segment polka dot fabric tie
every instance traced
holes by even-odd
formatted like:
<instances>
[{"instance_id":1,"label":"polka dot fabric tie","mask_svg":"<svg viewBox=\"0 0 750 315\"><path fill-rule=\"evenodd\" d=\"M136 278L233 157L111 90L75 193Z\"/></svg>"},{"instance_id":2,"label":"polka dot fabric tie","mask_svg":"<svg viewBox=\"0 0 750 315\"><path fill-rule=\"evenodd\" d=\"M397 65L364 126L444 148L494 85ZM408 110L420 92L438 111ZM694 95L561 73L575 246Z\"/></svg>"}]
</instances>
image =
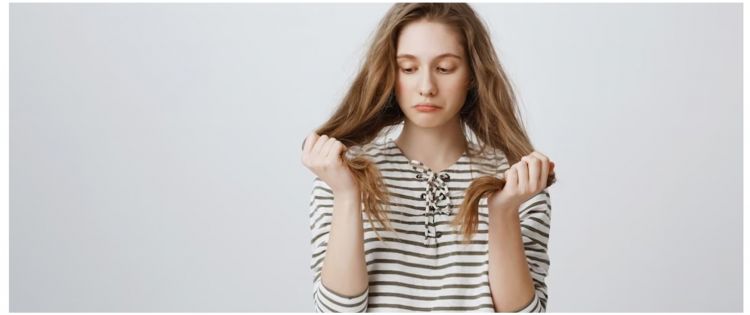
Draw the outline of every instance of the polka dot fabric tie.
<instances>
[{"instance_id":1,"label":"polka dot fabric tie","mask_svg":"<svg viewBox=\"0 0 750 315\"><path fill-rule=\"evenodd\" d=\"M430 233L430 226L434 227L435 220L434 218L435 214L448 215L452 214L452 204L447 183L450 181L450 175L446 172L435 173L421 162L416 160L410 160L411 167L417 172L416 178L420 181L425 181L427 184L424 192L420 196L425 202L425 245L427 245L429 238L438 238L443 234L440 232Z\"/></svg>"}]
</instances>

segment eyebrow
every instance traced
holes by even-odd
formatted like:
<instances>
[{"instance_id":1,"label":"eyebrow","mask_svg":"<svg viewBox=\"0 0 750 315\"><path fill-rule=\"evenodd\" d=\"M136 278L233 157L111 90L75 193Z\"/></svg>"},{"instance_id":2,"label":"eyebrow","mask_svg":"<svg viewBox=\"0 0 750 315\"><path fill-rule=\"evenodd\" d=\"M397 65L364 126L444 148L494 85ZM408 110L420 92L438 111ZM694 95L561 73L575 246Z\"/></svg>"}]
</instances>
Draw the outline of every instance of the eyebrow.
<instances>
[{"instance_id":1,"label":"eyebrow","mask_svg":"<svg viewBox=\"0 0 750 315\"><path fill-rule=\"evenodd\" d=\"M439 59L445 57L451 57L456 58L460 60L462 59L461 57L455 54L451 53L446 53L439 55L434 59ZM414 56L415 55L407 54L399 54L398 56L397 54L397 59L405 58L414 59L419 59Z\"/></svg>"}]
</instances>

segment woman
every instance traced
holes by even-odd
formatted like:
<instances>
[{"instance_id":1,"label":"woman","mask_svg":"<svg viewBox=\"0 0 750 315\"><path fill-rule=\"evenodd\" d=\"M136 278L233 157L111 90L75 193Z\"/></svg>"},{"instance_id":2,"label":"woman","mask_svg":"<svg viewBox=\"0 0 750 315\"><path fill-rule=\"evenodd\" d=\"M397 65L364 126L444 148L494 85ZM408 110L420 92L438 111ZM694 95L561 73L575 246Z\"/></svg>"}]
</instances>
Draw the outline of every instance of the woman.
<instances>
[{"instance_id":1,"label":"woman","mask_svg":"<svg viewBox=\"0 0 750 315\"><path fill-rule=\"evenodd\" d=\"M313 284L313 296L317 312L408 311L471 311L542 312L546 310L547 293L545 279L549 266L547 247L551 207L546 187L554 182L554 163L533 148L520 121L513 91L496 56L487 31L471 7L462 3L397 3L386 14L379 26L362 68L334 115L303 142L302 163L315 174L310 207ZM384 130L402 123L404 127L397 139L379 143L372 141ZM475 144L467 137L466 126L478 140Z\"/></svg>"}]
</instances>

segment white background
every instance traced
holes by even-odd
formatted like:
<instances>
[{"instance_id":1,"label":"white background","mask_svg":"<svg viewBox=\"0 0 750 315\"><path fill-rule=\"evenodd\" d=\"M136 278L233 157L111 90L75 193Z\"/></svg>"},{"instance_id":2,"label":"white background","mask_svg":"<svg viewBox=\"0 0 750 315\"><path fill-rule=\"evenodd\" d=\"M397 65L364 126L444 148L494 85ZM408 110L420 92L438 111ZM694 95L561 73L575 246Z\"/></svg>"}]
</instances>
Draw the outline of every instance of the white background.
<instances>
[{"instance_id":1,"label":"white background","mask_svg":"<svg viewBox=\"0 0 750 315\"><path fill-rule=\"evenodd\" d=\"M300 146L304 137L328 117L351 83L372 32L390 4L75 4L10 3L10 312L201 312L312 311L308 205L313 175L300 163ZM495 47L518 93L527 129L537 149L555 160L558 182L550 188L552 207L548 312L742 312L742 29L742 4L480 4L473 5L490 29Z\"/></svg>"}]
</instances>

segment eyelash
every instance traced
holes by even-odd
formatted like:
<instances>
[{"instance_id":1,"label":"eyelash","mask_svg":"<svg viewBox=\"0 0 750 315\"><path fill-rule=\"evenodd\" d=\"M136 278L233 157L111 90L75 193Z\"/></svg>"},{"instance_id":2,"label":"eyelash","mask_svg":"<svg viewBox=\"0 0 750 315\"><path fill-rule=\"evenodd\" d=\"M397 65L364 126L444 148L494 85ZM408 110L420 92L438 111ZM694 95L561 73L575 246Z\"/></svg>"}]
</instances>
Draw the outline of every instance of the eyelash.
<instances>
[{"instance_id":1,"label":"eyelash","mask_svg":"<svg viewBox=\"0 0 750 315\"><path fill-rule=\"evenodd\" d=\"M438 67L438 70L442 70L441 74L442 73L449 73L450 71L449 69ZM412 74L408 72L405 72L405 70L412 70L412 68L407 68L409 69L402 69L403 72L407 74Z\"/></svg>"}]
</instances>

